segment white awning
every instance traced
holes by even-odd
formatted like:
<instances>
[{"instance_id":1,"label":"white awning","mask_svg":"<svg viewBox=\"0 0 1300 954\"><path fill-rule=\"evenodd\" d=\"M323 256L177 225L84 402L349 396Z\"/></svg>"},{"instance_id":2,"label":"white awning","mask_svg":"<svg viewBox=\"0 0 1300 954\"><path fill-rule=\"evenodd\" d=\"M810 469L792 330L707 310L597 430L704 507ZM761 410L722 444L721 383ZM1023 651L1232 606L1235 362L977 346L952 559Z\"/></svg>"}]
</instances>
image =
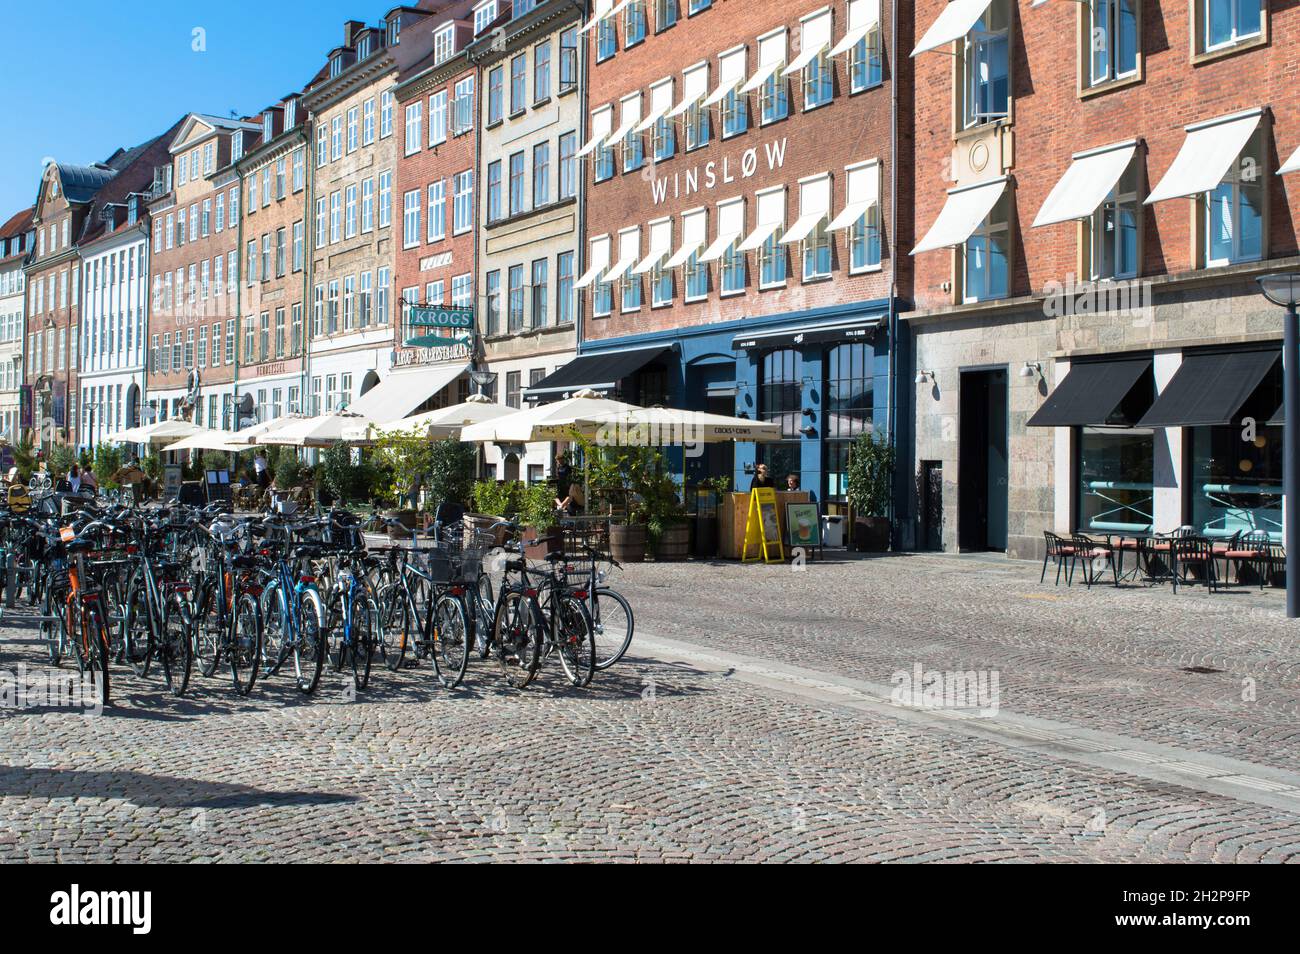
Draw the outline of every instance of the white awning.
<instances>
[{"instance_id":1,"label":"white awning","mask_svg":"<svg viewBox=\"0 0 1300 954\"><path fill-rule=\"evenodd\" d=\"M828 229L834 231L851 227L873 206L879 202L879 163L873 162L847 171L847 200L845 208L829 224Z\"/></svg>"},{"instance_id":2,"label":"white awning","mask_svg":"<svg viewBox=\"0 0 1300 954\"><path fill-rule=\"evenodd\" d=\"M589 269L575 283L575 288L584 288L595 282L597 278L609 265L610 247L609 238L592 242L590 246L591 262Z\"/></svg>"},{"instance_id":3,"label":"white awning","mask_svg":"<svg viewBox=\"0 0 1300 954\"><path fill-rule=\"evenodd\" d=\"M1033 223L1035 227L1086 218L1092 215L1110 193L1131 163L1137 147L1136 141L1124 142L1074 154L1072 163L1047 196Z\"/></svg>"},{"instance_id":4,"label":"white awning","mask_svg":"<svg viewBox=\"0 0 1300 954\"><path fill-rule=\"evenodd\" d=\"M737 247L737 251L746 252L758 249L781 227L782 222L778 220L770 222L760 222L757 226Z\"/></svg>"},{"instance_id":5,"label":"white awning","mask_svg":"<svg viewBox=\"0 0 1300 954\"><path fill-rule=\"evenodd\" d=\"M640 243L640 229L637 228L620 233L619 238L620 257L615 264L605 276L603 280L608 283L612 283L622 278L637 261L639 257Z\"/></svg>"},{"instance_id":6,"label":"white awning","mask_svg":"<svg viewBox=\"0 0 1300 954\"><path fill-rule=\"evenodd\" d=\"M580 33L588 32L596 28L603 19L619 14L632 0L622 0L615 6L611 6L612 0L596 0L595 6L596 8L591 19L579 29Z\"/></svg>"},{"instance_id":7,"label":"white awning","mask_svg":"<svg viewBox=\"0 0 1300 954\"><path fill-rule=\"evenodd\" d=\"M651 87L651 110L632 131L636 133L642 133L652 128L657 121L662 118L673 105L673 81L667 81Z\"/></svg>"},{"instance_id":8,"label":"white awning","mask_svg":"<svg viewBox=\"0 0 1300 954\"><path fill-rule=\"evenodd\" d=\"M741 85L746 79L746 63L745 48L743 47L721 56L719 62L719 81L717 86L704 100L702 106L712 106L720 102Z\"/></svg>"},{"instance_id":9,"label":"white awning","mask_svg":"<svg viewBox=\"0 0 1300 954\"><path fill-rule=\"evenodd\" d=\"M862 40L878 26L880 18L880 0L849 0L849 23L845 36L830 51L832 56L848 53Z\"/></svg>"},{"instance_id":10,"label":"white awning","mask_svg":"<svg viewBox=\"0 0 1300 954\"><path fill-rule=\"evenodd\" d=\"M798 54L783 71L783 77L799 73L831 45L833 20L830 7L823 11L803 20L801 24L800 50Z\"/></svg>"},{"instance_id":11,"label":"white awning","mask_svg":"<svg viewBox=\"0 0 1300 954\"><path fill-rule=\"evenodd\" d=\"M779 70L786 60L787 41L786 34L783 29L758 39L758 67L752 77L740 88L740 92L747 93L759 88Z\"/></svg>"},{"instance_id":12,"label":"white awning","mask_svg":"<svg viewBox=\"0 0 1300 954\"><path fill-rule=\"evenodd\" d=\"M913 57L925 52L935 50L963 37L973 28L990 4L991 0L952 0L926 32L911 53Z\"/></svg>"},{"instance_id":13,"label":"white awning","mask_svg":"<svg viewBox=\"0 0 1300 954\"><path fill-rule=\"evenodd\" d=\"M781 244L789 244L802 241L812 233L821 220L825 219L828 214L826 210L821 210L803 214L785 234L780 239Z\"/></svg>"},{"instance_id":14,"label":"white awning","mask_svg":"<svg viewBox=\"0 0 1300 954\"><path fill-rule=\"evenodd\" d=\"M708 72L707 65L690 70L683 74L683 93L681 101L665 113L668 118L673 118L686 112L701 101L708 92Z\"/></svg>"},{"instance_id":15,"label":"white awning","mask_svg":"<svg viewBox=\"0 0 1300 954\"><path fill-rule=\"evenodd\" d=\"M639 263L633 267L632 273L638 275L652 271L671 251L671 240L672 234L671 221L651 223L649 241L650 247L647 256Z\"/></svg>"},{"instance_id":16,"label":"white awning","mask_svg":"<svg viewBox=\"0 0 1300 954\"><path fill-rule=\"evenodd\" d=\"M1222 182L1259 124L1262 112L1259 108L1186 127L1187 135L1173 163L1145 200L1147 205L1167 199L1191 196L1213 190Z\"/></svg>"},{"instance_id":17,"label":"white awning","mask_svg":"<svg viewBox=\"0 0 1300 954\"><path fill-rule=\"evenodd\" d=\"M777 62L760 66L753 76L741 87L740 92L747 93L759 88L771 78L783 64Z\"/></svg>"},{"instance_id":18,"label":"white awning","mask_svg":"<svg viewBox=\"0 0 1300 954\"><path fill-rule=\"evenodd\" d=\"M1007 179L1003 177L994 180L949 191L947 201L935 222L922 240L912 251L912 255L940 248L959 245L965 242L979 225L985 220L1005 191Z\"/></svg>"},{"instance_id":19,"label":"white awning","mask_svg":"<svg viewBox=\"0 0 1300 954\"><path fill-rule=\"evenodd\" d=\"M614 147L622 142L626 136L630 134L641 119L640 100L639 96L634 99L629 99L621 102L621 119L619 127L612 132L604 142L606 148Z\"/></svg>"},{"instance_id":20,"label":"white awning","mask_svg":"<svg viewBox=\"0 0 1300 954\"><path fill-rule=\"evenodd\" d=\"M405 417L467 371L468 364L422 366L417 370L395 371L346 406L347 412L378 420L394 420Z\"/></svg>"},{"instance_id":21,"label":"white awning","mask_svg":"<svg viewBox=\"0 0 1300 954\"><path fill-rule=\"evenodd\" d=\"M592 113L592 138L577 151L576 156L581 157L592 153L608 139L611 131L613 106L603 108Z\"/></svg>"},{"instance_id":22,"label":"white awning","mask_svg":"<svg viewBox=\"0 0 1300 954\"><path fill-rule=\"evenodd\" d=\"M1300 170L1300 147L1281 165L1277 172L1278 175L1286 174Z\"/></svg>"},{"instance_id":23,"label":"white awning","mask_svg":"<svg viewBox=\"0 0 1300 954\"><path fill-rule=\"evenodd\" d=\"M803 47L799 55L782 70L782 76L787 77L800 72L806 67L824 50L829 46L829 39L823 39Z\"/></svg>"},{"instance_id":24,"label":"white awning","mask_svg":"<svg viewBox=\"0 0 1300 954\"><path fill-rule=\"evenodd\" d=\"M612 283L623 277L629 270L636 261L636 256L630 257L621 257L610 269L605 275L603 279L603 283Z\"/></svg>"},{"instance_id":25,"label":"white awning","mask_svg":"<svg viewBox=\"0 0 1300 954\"><path fill-rule=\"evenodd\" d=\"M703 239L688 239L677 251L664 262L663 268L667 270L679 267L685 263L703 244Z\"/></svg>"}]
</instances>

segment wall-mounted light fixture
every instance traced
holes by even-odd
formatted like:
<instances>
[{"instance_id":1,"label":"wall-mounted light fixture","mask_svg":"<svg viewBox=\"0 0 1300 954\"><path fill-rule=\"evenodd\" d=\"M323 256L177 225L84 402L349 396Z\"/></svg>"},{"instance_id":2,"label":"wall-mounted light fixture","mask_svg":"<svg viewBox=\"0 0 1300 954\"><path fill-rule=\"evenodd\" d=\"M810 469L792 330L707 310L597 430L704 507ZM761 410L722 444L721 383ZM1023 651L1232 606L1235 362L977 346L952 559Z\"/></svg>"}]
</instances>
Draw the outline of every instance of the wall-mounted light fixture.
<instances>
[{"instance_id":1,"label":"wall-mounted light fixture","mask_svg":"<svg viewBox=\"0 0 1300 954\"><path fill-rule=\"evenodd\" d=\"M919 370L915 378L915 382L918 386L924 384L928 381L934 384L935 380L935 372L931 370Z\"/></svg>"},{"instance_id":2,"label":"wall-mounted light fixture","mask_svg":"<svg viewBox=\"0 0 1300 954\"><path fill-rule=\"evenodd\" d=\"M1023 378L1032 378L1036 375L1042 376L1042 370L1041 366L1038 362L1026 361L1017 374Z\"/></svg>"}]
</instances>

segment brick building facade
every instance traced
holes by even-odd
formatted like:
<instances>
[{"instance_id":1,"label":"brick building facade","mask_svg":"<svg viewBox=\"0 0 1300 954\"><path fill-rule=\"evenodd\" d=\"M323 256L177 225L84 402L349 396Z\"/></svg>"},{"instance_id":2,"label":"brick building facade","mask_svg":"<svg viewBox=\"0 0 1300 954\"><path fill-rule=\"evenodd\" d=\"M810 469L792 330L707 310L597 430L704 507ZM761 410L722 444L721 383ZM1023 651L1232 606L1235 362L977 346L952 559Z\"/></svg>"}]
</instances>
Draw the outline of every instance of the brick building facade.
<instances>
[{"instance_id":1,"label":"brick building facade","mask_svg":"<svg viewBox=\"0 0 1300 954\"><path fill-rule=\"evenodd\" d=\"M874 0L735 3L599 3L583 31L590 74L589 115L578 154L588 183L583 263L576 284L583 292L580 358L541 385L555 395L585 385L600 385L627 400L749 416L781 423L784 440L767 446L721 445L686 463L687 481L727 473L743 489L756 456L770 464L779 480L792 473L817 500L834 507L843 501L846 452L851 439L866 428L888 433L898 424L893 409L893 314L909 269L896 255L899 196L892 153L896 139L888 49L893 8Z\"/></svg>"},{"instance_id":2,"label":"brick building facade","mask_svg":"<svg viewBox=\"0 0 1300 954\"><path fill-rule=\"evenodd\" d=\"M1290 73L1300 14L1262 2L1211 0L1206 4L1088 5L924 1L916 6L916 310L905 317L916 338L915 529L917 545L1041 556L1045 529L1136 533L1191 525L1213 536L1281 528L1281 432L1279 414L1281 312L1258 295L1255 276L1296 266L1299 196L1282 168L1300 141L1300 99Z\"/></svg>"},{"instance_id":3,"label":"brick building facade","mask_svg":"<svg viewBox=\"0 0 1300 954\"><path fill-rule=\"evenodd\" d=\"M299 97L295 95L267 108L257 119L260 135L234 167L243 186L239 240L248 268L239 298L241 348L237 382L238 395L252 394L255 418L262 421L303 410L308 290L308 218L310 127Z\"/></svg>"},{"instance_id":4,"label":"brick building facade","mask_svg":"<svg viewBox=\"0 0 1300 954\"><path fill-rule=\"evenodd\" d=\"M238 322L242 250L239 246L241 184L233 164L261 131L254 122L190 113L169 145L170 163L158 167L149 208L151 222L150 314L148 331L147 420L182 418L200 425L213 423L230 430L234 425L234 385L238 346Z\"/></svg>"},{"instance_id":5,"label":"brick building facade","mask_svg":"<svg viewBox=\"0 0 1300 954\"><path fill-rule=\"evenodd\" d=\"M32 228L33 208L28 208L10 217L0 228L0 437L16 445L21 438L24 388L23 359L25 335L26 283L23 265L31 249L35 234Z\"/></svg>"}]
</instances>

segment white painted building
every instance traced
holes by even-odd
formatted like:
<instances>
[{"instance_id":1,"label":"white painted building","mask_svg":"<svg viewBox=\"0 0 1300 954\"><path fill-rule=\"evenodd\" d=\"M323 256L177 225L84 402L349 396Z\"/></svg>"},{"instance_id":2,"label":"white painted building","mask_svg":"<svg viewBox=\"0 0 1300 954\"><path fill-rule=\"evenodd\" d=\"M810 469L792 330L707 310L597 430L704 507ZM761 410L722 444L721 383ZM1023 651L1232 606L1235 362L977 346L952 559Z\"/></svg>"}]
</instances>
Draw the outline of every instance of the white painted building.
<instances>
[{"instance_id":1,"label":"white painted building","mask_svg":"<svg viewBox=\"0 0 1300 954\"><path fill-rule=\"evenodd\" d=\"M23 349L25 314L25 282L23 263L32 244L32 209L27 209L15 215L0 228L0 436L16 445L20 436L20 388L23 382Z\"/></svg>"}]
</instances>

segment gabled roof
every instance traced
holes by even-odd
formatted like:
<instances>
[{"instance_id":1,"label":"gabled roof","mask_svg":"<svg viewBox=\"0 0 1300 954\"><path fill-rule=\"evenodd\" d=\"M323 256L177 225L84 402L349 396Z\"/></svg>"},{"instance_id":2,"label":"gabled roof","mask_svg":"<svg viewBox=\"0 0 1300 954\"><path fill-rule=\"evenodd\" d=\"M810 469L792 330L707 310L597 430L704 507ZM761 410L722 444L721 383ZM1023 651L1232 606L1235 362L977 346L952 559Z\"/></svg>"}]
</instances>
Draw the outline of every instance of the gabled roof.
<instances>
[{"instance_id":1,"label":"gabled roof","mask_svg":"<svg viewBox=\"0 0 1300 954\"><path fill-rule=\"evenodd\" d=\"M168 144L169 151L176 148L180 143L188 139L193 128L197 124L203 124L215 132L250 131L258 131L260 125L246 119L237 119L226 117L219 117L206 114L190 113L178 125L178 130Z\"/></svg>"},{"instance_id":2,"label":"gabled roof","mask_svg":"<svg viewBox=\"0 0 1300 954\"><path fill-rule=\"evenodd\" d=\"M0 227L0 238L9 238L23 233L31 228L35 210L34 206L16 213Z\"/></svg>"}]
</instances>

